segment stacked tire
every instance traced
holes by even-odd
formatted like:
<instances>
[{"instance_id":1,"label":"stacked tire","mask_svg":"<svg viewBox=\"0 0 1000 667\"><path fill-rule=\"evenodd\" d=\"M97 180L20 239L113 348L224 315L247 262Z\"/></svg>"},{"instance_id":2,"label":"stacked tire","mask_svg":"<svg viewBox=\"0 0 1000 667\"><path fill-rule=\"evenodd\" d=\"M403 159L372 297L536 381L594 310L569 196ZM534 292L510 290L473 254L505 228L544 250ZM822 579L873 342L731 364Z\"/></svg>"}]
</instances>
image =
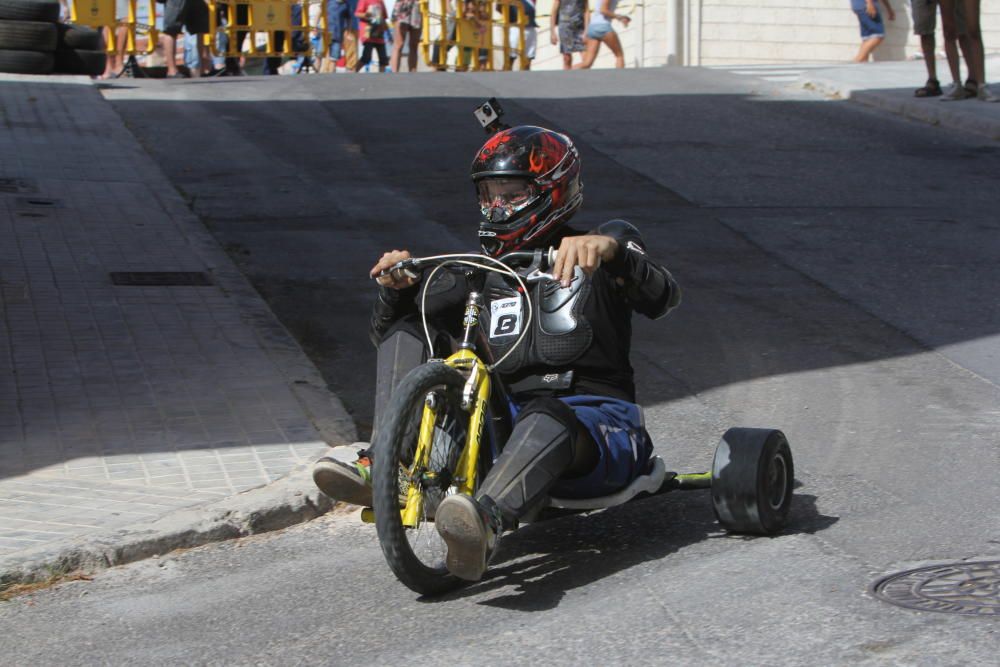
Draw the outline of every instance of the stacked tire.
<instances>
[{"instance_id":1,"label":"stacked tire","mask_svg":"<svg viewBox=\"0 0 1000 667\"><path fill-rule=\"evenodd\" d=\"M0 72L24 74L48 74L54 70L55 58L54 54L58 41L57 24L59 17L59 0L0 0Z\"/></svg>"},{"instance_id":2,"label":"stacked tire","mask_svg":"<svg viewBox=\"0 0 1000 667\"><path fill-rule=\"evenodd\" d=\"M105 70L106 60L101 33L97 30L81 26L59 24L60 5L58 0L0 0L0 72L22 74L48 74L54 72L72 74L100 75Z\"/></svg>"},{"instance_id":3,"label":"stacked tire","mask_svg":"<svg viewBox=\"0 0 1000 667\"><path fill-rule=\"evenodd\" d=\"M95 77L101 75L105 70L107 57L104 48L104 41L100 31L84 26L60 24L58 28L58 43L55 53L55 72L69 74L84 74Z\"/></svg>"}]
</instances>

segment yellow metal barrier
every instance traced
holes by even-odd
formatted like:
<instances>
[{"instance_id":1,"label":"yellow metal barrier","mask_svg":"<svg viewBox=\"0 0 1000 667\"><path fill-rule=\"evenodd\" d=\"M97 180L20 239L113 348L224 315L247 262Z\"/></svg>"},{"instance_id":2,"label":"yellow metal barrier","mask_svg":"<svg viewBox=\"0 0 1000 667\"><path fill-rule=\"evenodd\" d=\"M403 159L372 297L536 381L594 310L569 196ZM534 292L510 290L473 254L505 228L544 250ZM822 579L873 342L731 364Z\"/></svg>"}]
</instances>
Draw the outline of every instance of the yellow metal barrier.
<instances>
[{"instance_id":1,"label":"yellow metal barrier","mask_svg":"<svg viewBox=\"0 0 1000 667\"><path fill-rule=\"evenodd\" d=\"M116 17L116 0L72 0L70 11L70 23L97 28L108 28L106 51L110 54L117 50L117 27L126 27L124 56L147 55L154 52L158 43L158 31L154 28L156 12L155 0L127 0L127 17ZM149 24L142 24L137 21L139 2L148 5L147 15ZM148 34L147 44L144 50L138 49L137 31L141 28Z\"/></svg>"},{"instance_id":2,"label":"yellow metal barrier","mask_svg":"<svg viewBox=\"0 0 1000 667\"><path fill-rule=\"evenodd\" d=\"M423 22L420 45L425 63L432 67L442 70L449 68L448 55L453 46L459 49L453 67L456 71L475 70L495 71L494 54L499 51L502 59L501 69L508 70L512 68L512 58L517 59L521 69L527 69L529 65L525 44L525 30L527 26L527 17L520 0L420 0ZM511 47L511 28L518 30L517 49ZM511 9L517 10L517 22L510 23ZM495 29L499 29L501 34L499 43L495 42ZM438 38L432 40L432 27ZM496 18L498 9L502 9L499 20Z\"/></svg>"},{"instance_id":3,"label":"yellow metal barrier","mask_svg":"<svg viewBox=\"0 0 1000 667\"><path fill-rule=\"evenodd\" d=\"M236 57L243 55L242 42L248 34L254 45L258 33L266 33L266 45L264 51L258 51L255 46L247 56L312 56L313 50L308 35L316 32L320 35L321 53L325 54L329 47L329 34L325 1L319 1L319 17L315 26L310 23L309 1L279 0L214 0L209 3L209 15L210 29L207 38L215 56ZM307 47L303 50L295 50L291 33L300 31L304 33L303 40ZM228 35L226 50L219 49L215 36L220 33ZM219 24L219 6L225 7L226 26ZM276 47L278 31L284 33L281 48Z\"/></svg>"}]
</instances>

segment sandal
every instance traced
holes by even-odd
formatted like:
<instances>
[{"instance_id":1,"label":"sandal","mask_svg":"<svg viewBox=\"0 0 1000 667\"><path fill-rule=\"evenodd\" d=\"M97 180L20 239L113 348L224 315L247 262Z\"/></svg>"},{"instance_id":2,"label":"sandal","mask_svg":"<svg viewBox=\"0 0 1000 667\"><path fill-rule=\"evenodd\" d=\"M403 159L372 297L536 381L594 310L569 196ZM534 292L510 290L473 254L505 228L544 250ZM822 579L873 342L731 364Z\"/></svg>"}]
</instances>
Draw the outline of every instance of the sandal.
<instances>
[{"instance_id":1,"label":"sandal","mask_svg":"<svg viewBox=\"0 0 1000 667\"><path fill-rule=\"evenodd\" d=\"M914 95L919 98L928 97L936 97L942 95L942 91L939 81L930 78L924 86L915 90Z\"/></svg>"}]
</instances>

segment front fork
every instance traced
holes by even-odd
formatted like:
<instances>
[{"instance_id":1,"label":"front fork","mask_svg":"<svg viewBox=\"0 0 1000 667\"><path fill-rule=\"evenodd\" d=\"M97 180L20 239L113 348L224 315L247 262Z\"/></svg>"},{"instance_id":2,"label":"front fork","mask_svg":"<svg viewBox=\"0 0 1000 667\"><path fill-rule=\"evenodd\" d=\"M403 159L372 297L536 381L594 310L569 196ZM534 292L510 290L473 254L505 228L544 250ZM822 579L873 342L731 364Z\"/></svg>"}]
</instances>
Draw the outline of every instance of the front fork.
<instances>
[{"instance_id":1,"label":"front fork","mask_svg":"<svg viewBox=\"0 0 1000 667\"><path fill-rule=\"evenodd\" d=\"M467 378L462 397L462 407L471 413L467 434L451 483L456 493L472 495L476 489L479 457L491 388L490 375L482 361L470 349L460 349L445 360L445 364L465 374ZM402 524L407 527L417 527L423 516L423 482L434 481L438 471L429 470L430 457L438 408L436 396L432 391L425 400L422 412L417 445L409 475L410 481L405 505L401 512Z\"/></svg>"}]
</instances>

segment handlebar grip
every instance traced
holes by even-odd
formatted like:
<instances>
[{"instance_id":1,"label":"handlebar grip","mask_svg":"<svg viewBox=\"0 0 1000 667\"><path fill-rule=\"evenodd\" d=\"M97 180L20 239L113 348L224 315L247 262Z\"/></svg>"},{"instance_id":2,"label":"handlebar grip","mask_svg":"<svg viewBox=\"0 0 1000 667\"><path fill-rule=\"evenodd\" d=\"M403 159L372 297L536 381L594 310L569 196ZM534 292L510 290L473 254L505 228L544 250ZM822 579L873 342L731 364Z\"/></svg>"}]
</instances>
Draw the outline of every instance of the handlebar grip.
<instances>
[{"instance_id":1,"label":"handlebar grip","mask_svg":"<svg viewBox=\"0 0 1000 667\"><path fill-rule=\"evenodd\" d=\"M382 271L378 274L377 278L390 276L395 280L400 280L404 277L415 279L419 278L420 274L409 267L417 266L416 258L409 258L401 261L391 267Z\"/></svg>"}]
</instances>

